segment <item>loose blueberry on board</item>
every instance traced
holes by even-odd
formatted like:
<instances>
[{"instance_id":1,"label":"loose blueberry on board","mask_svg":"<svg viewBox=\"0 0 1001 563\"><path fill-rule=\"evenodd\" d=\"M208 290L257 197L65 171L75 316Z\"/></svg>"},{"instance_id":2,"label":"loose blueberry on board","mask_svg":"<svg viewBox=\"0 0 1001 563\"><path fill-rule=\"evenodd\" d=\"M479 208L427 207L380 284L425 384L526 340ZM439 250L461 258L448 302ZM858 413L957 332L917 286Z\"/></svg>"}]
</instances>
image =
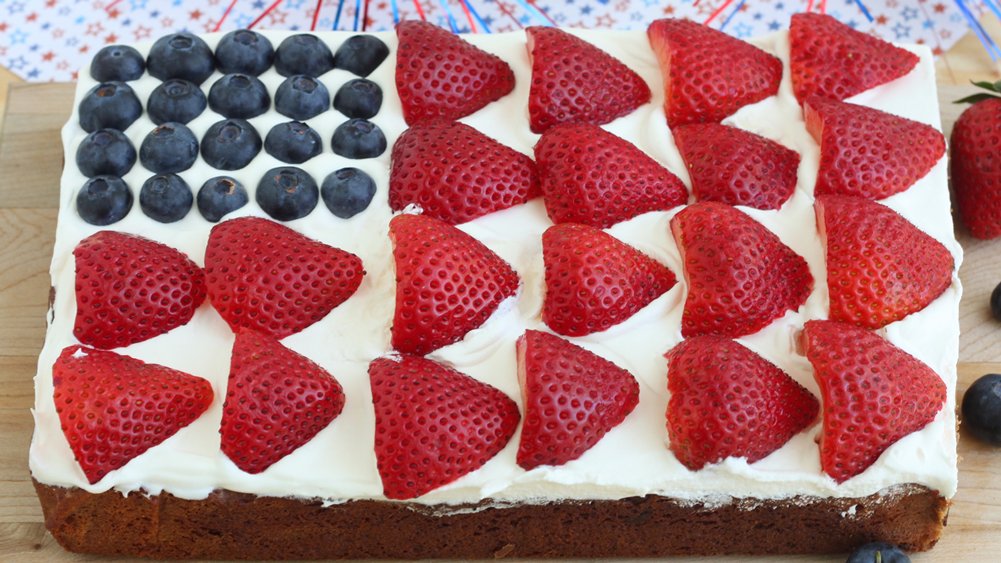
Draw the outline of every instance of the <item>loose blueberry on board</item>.
<instances>
[{"instance_id":1,"label":"loose blueberry on board","mask_svg":"<svg viewBox=\"0 0 1001 563\"><path fill-rule=\"evenodd\" d=\"M140 146L139 155L140 161L145 168L157 174L177 173L186 170L192 166L198 156L198 140L188 127L182 124L174 122L167 122L156 127L147 135Z\"/></svg>"},{"instance_id":2,"label":"loose blueberry on board","mask_svg":"<svg viewBox=\"0 0 1001 563\"><path fill-rule=\"evenodd\" d=\"M976 380L963 395L962 406L963 427L967 429L978 438L994 445L1001 445L1001 374L987 374Z\"/></svg>"},{"instance_id":3,"label":"loose blueberry on board","mask_svg":"<svg viewBox=\"0 0 1001 563\"><path fill-rule=\"evenodd\" d=\"M861 546L849 555L846 563L910 563L910 558L896 546L883 542L871 542Z\"/></svg>"},{"instance_id":4,"label":"loose blueberry on board","mask_svg":"<svg viewBox=\"0 0 1001 563\"><path fill-rule=\"evenodd\" d=\"M106 175L122 177L130 170L135 163L137 156L136 151L129 139L120 131L112 129L101 129L87 135L78 147L76 154L76 164L84 176L91 177Z\"/></svg>"},{"instance_id":5,"label":"loose blueberry on board","mask_svg":"<svg viewBox=\"0 0 1001 563\"><path fill-rule=\"evenodd\" d=\"M339 218L348 219L365 210L370 204L376 191L375 181L366 173L356 168L349 167L338 170L328 175L324 180L321 187L321 196L325 204L332 213Z\"/></svg>"},{"instance_id":6,"label":"loose blueberry on board","mask_svg":"<svg viewBox=\"0 0 1001 563\"><path fill-rule=\"evenodd\" d=\"M225 176L219 176L208 179L201 187L197 195L197 204L199 211L204 218L211 222L218 222L226 215L241 208L249 202L248 194L245 188L235 179Z\"/></svg>"},{"instance_id":7,"label":"loose blueberry on board","mask_svg":"<svg viewBox=\"0 0 1001 563\"><path fill-rule=\"evenodd\" d=\"M127 184L120 178L112 176L98 176L87 181L78 193L76 203L78 213L83 220L90 224L98 226L105 226L118 222L128 214L133 204L133 196Z\"/></svg>"},{"instance_id":8,"label":"loose blueberry on board","mask_svg":"<svg viewBox=\"0 0 1001 563\"><path fill-rule=\"evenodd\" d=\"M239 29L228 33L221 38L215 49L215 60L217 68L224 74L239 73L258 76L268 69L272 64L274 57L274 48L268 39L260 34L251 30Z\"/></svg>"},{"instance_id":9,"label":"loose blueberry on board","mask_svg":"<svg viewBox=\"0 0 1001 563\"><path fill-rule=\"evenodd\" d=\"M336 93L333 104L336 109L349 118L358 118L367 119L376 115L379 111L382 104L383 97L381 89L376 83L366 79L353 79L344 84Z\"/></svg>"},{"instance_id":10,"label":"loose blueberry on board","mask_svg":"<svg viewBox=\"0 0 1001 563\"><path fill-rule=\"evenodd\" d=\"M142 107L140 102L131 87L121 82L109 82L96 85L85 94L78 107L79 121L81 128L88 133L98 129L107 128L125 131L142 113Z\"/></svg>"},{"instance_id":11,"label":"loose blueberry on board","mask_svg":"<svg viewBox=\"0 0 1001 563\"><path fill-rule=\"evenodd\" d=\"M319 191L315 181L309 174L297 167L278 167L270 170L263 176L257 188L256 195L256 200L259 206L271 217L280 221L291 221L308 215L317 205L319 196Z\"/></svg>"},{"instance_id":12,"label":"loose blueberry on board","mask_svg":"<svg viewBox=\"0 0 1001 563\"><path fill-rule=\"evenodd\" d=\"M145 61L142 55L133 47L122 45L109 45L99 50L92 60L90 68L90 75L99 82L121 81L122 82L136 80L142 76L145 70Z\"/></svg>"},{"instance_id":13,"label":"loose blueberry on board","mask_svg":"<svg viewBox=\"0 0 1001 563\"><path fill-rule=\"evenodd\" d=\"M314 77L320 76L334 68L334 59L329 47L316 36L309 34L297 34L289 37L282 41L276 50L274 60L275 69L281 76L289 76L302 74Z\"/></svg>"},{"instance_id":14,"label":"loose blueberry on board","mask_svg":"<svg viewBox=\"0 0 1001 563\"><path fill-rule=\"evenodd\" d=\"M238 170L249 164L262 148L262 140L253 125L242 119L228 119L216 123L210 126L202 140L201 147L201 153L206 163L215 168L223 170Z\"/></svg>"},{"instance_id":15,"label":"loose blueberry on board","mask_svg":"<svg viewBox=\"0 0 1001 563\"><path fill-rule=\"evenodd\" d=\"M184 32L180 32L161 37L153 45L147 57L147 70L153 76L161 80L167 80L173 78L180 78L200 85L213 73L215 67L213 53L206 43L200 38L192 34Z\"/></svg>"},{"instance_id":16,"label":"loose blueberry on board","mask_svg":"<svg viewBox=\"0 0 1001 563\"><path fill-rule=\"evenodd\" d=\"M264 142L264 148L267 153L284 162L294 164L300 164L320 154L322 150L322 141L320 135L306 124L298 121L292 121L275 125L268 133Z\"/></svg>"},{"instance_id":17,"label":"loose blueberry on board","mask_svg":"<svg viewBox=\"0 0 1001 563\"><path fill-rule=\"evenodd\" d=\"M154 175L143 183L139 196L140 207L147 216L161 223L171 223L183 219L191 209L194 199L190 188L184 180L175 174Z\"/></svg>"},{"instance_id":18,"label":"loose blueberry on board","mask_svg":"<svg viewBox=\"0 0 1001 563\"><path fill-rule=\"evenodd\" d=\"M1001 283L999 283L992 292L990 298L990 308L995 319L1001 320Z\"/></svg>"},{"instance_id":19,"label":"loose blueberry on board","mask_svg":"<svg viewBox=\"0 0 1001 563\"><path fill-rule=\"evenodd\" d=\"M346 70L360 76L367 76L372 72L385 60L389 53L389 49L384 42L371 35L357 35L349 38L339 47L334 57L334 64L335 68Z\"/></svg>"},{"instance_id":20,"label":"loose blueberry on board","mask_svg":"<svg viewBox=\"0 0 1001 563\"><path fill-rule=\"evenodd\" d=\"M330 106L330 98L327 88L315 78L303 75L295 75L285 79L277 89L275 95L275 108L278 113L296 120L307 120L326 111Z\"/></svg>"},{"instance_id":21,"label":"loose blueberry on board","mask_svg":"<svg viewBox=\"0 0 1001 563\"><path fill-rule=\"evenodd\" d=\"M210 108L225 117L246 119L258 116L264 113L269 109L271 101L267 88L259 79L253 76L242 74L229 74L222 77L213 84L209 91L208 102Z\"/></svg>"},{"instance_id":22,"label":"loose blueberry on board","mask_svg":"<svg viewBox=\"0 0 1001 563\"><path fill-rule=\"evenodd\" d=\"M147 101L147 112L151 120L157 125L167 122L176 122L186 124L201 114L207 106L206 97L200 88L192 82L180 79L170 79L157 86L150 95Z\"/></svg>"},{"instance_id":23,"label":"loose blueberry on board","mask_svg":"<svg viewBox=\"0 0 1001 563\"><path fill-rule=\"evenodd\" d=\"M334 153L347 158L356 159L372 158L381 155L387 147L387 141L381 130L372 122L361 119L351 119L337 127L333 135L331 145Z\"/></svg>"}]
</instances>

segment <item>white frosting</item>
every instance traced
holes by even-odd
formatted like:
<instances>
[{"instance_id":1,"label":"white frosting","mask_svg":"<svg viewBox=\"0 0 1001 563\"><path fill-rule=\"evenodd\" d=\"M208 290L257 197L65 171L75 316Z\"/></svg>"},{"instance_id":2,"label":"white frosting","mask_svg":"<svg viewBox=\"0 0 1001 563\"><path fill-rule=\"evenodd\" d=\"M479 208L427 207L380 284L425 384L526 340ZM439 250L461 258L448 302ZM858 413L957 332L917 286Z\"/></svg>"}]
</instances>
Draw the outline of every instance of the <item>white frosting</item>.
<instances>
[{"instance_id":1,"label":"white frosting","mask_svg":"<svg viewBox=\"0 0 1001 563\"><path fill-rule=\"evenodd\" d=\"M344 165L360 167L374 178L379 189L369 210L347 221L332 216L321 202L310 216L287 224L306 235L360 255L368 272L357 294L314 325L282 342L317 362L340 381L346 392L346 410L313 440L257 476L242 472L220 452L218 434L233 336L207 301L189 324L159 337L116 351L209 379L217 396L209 411L193 424L92 485L87 482L62 433L52 398L51 366L63 347L76 343L72 333L75 311L73 248L79 240L99 230L78 218L73 200L85 179L75 167L75 149L84 136L75 111L62 132L66 151L57 234L51 273L56 296L36 379L35 432L30 451L31 472L40 482L92 491L167 491L183 498L202 498L215 488L265 495L321 498L332 504L348 499L383 499L373 448L374 421L367 372L368 361L388 352L395 288L388 225L387 183L390 149L376 159L352 161L333 154L328 145L334 129L347 118L332 110L308 122L323 137L325 152L301 166L319 181ZM920 483L951 497L956 491L955 381L958 354L960 281L954 273L952 286L926 309L886 328L888 339L932 367L948 384L948 402L932 423L891 446L870 469L839 485L821 471L817 443L819 422L758 463L733 458L695 473L684 468L668 450L664 414L668 399L664 353L680 341L680 320L685 293L679 253L667 226L675 211L649 213L612 227L608 232L667 264L682 282L631 318L605 332L571 340L629 370L640 382L640 402L634 412L582 457L563 466L523 470L514 463L519 434L482 468L416 500L421 503L461 503L491 497L500 502L543 502L559 498L606 499L653 493L693 500L739 497L784 498L796 495L859 497L902 483ZM779 94L742 110L725 121L781 142L802 155L795 195L777 212L741 208L808 260L816 284L804 306L740 341L783 369L819 397L808 361L795 352L794 335L807 319L826 318L828 309L825 265L812 207L819 149L806 130L788 78L788 36L782 32L753 42L782 59L786 67ZM502 390L520 404L514 342L528 328L545 329L539 318L544 287L540 236L550 224L540 199L460 226L512 264L523 280L522 292L461 341L429 355ZM573 31L626 63L648 81L654 100L605 127L637 145L689 183L664 117L662 77L644 32ZM538 136L529 132L526 107L531 73L522 32L468 36L468 40L508 61L516 73L515 91L462 121L529 155ZM943 243L955 255L957 272L962 252L953 235L944 157L924 179L883 202ZM920 64L905 77L855 97L856 102L940 127L932 57L926 47L907 47L921 56ZM143 215L137 203L128 216L111 228L166 242L202 264L210 224L195 209L181 222L163 226ZM374 119L392 143L405 128L394 84L395 34L377 34L393 51L371 78L383 87L384 106ZM216 171L200 160L181 176L196 190L209 177L226 173L242 181L252 201L232 216L264 215L253 200L255 186L266 169L283 164L263 152L248 168L233 172ZM153 125L145 115L125 131L137 148ZM320 78L332 95L352 75L336 69ZM273 111L251 120L262 136L284 118ZM188 125L199 138L219 116L208 110ZM150 174L138 163L125 178L135 193ZM147 76L132 84L143 103L159 81ZM283 79L270 69L261 78L272 93ZM82 72L74 106L95 82ZM350 34L320 33L333 50ZM276 46L287 33L267 32ZM218 73L202 84L206 93ZM205 38L213 47L219 36Z\"/></svg>"}]
</instances>

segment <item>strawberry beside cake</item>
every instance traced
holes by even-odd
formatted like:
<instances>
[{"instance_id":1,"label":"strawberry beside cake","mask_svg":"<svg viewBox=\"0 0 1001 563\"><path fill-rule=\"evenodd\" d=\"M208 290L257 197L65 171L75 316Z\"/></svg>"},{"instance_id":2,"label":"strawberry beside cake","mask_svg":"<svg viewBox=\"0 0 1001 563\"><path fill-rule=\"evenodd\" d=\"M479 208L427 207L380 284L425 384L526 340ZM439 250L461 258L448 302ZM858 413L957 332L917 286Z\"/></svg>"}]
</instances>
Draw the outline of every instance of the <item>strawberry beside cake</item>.
<instances>
[{"instance_id":1,"label":"strawberry beside cake","mask_svg":"<svg viewBox=\"0 0 1001 563\"><path fill-rule=\"evenodd\" d=\"M456 36L422 22L403 22L394 33L172 35L137 50L148 72L101 67L81 81L63 139L67 154L53 263L53 310L39 363L30 464L50 531L71 551L156 557L273 558L453 558L834 552L876 539L928 550L939 537L956 484L955 401L961 249L953 236L933 69L928 49L877 44L831 20L795 17L792 31L744 42L688 21L660 20L645 33L534 28L511 34ZM888 52L876 69L832 68L827 52L867 53Z\"/></svg>"}]
</instances>

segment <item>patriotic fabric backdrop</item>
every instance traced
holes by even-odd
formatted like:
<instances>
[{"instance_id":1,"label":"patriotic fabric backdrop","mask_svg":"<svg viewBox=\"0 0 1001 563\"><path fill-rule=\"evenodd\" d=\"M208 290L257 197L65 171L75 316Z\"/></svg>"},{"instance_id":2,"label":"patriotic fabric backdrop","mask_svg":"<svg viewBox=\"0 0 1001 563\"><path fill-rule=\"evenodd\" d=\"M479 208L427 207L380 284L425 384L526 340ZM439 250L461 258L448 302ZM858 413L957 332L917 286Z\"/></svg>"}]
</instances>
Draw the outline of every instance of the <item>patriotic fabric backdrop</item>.
<instances>
[{"instance_id":1,"label":"patriotic fabric backdrop","mask_svg":"<svg viewBox=\"0 0 1001 563\"><path fill-rule=\"evenodd\" d=\"M421 16L446 28L464 32L501 32L531 25L557 24L565 27L643 29L651 20L662 17L685 17L711 25L739 37L759 35L787 27L791 13L802 11L824 11L855 28L870 32L891 41L928 44L937 54L945 51L974 27L975 18L991 10L1001 16L998 0L523 0L172 0L0 0L0 65L31 81L74 81L77 71L105 44L147 41L171 31L186 30L198 33L252 26L256 29L327 30L391 30L395 19L417 19ZM992 56L1001 55L989 37L982 40Z\"/></svg>"}]
</instances>

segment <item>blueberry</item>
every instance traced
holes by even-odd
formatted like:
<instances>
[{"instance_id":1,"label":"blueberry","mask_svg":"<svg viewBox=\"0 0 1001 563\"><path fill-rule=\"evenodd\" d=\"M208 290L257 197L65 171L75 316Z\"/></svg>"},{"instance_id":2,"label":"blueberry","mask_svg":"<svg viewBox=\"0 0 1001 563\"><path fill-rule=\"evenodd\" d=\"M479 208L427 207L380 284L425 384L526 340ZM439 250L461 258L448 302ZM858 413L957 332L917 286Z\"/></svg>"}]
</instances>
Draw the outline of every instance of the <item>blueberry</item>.
<instances>
[{"instance_id":1,"label":"blueberry","mask_svg":"<svg viewBox=\"0 0 1001 563\"><path fill-rule=\"evenodd\" d=\"M288 37L282 41L275 52L274 65L278 73L283 76L289 76L302 74L314 77L318 77L334 68L334 59L329 47L316 36L309 34L298 34Z\"/></svg>"},{"instance_id":2,"label":"blueberry","mask_svg":"<svg viewBox=\"0 0 1001 563\"><path fill-rule=\"evenodd\" d=\"M296 121L292 121L275 125L265 137L264 148L267 153L286 163L300 164L320 154L322 150L322 141L320 135L306 124Z\"/></svg>"},{"instance_id":3,"label":"blueberry","mask_svg":"<svg viewBox=\"0 0 1001 563\"><path fill-rule=\"evenodd\" d=\"M289 221L307 216L318 204L319 191L314 180L308 173L297 167L278 167L270 170L263 176L257 188L256 195L256 200L259 206L269 215L273 218L282 221Z\"/></svg>"},{"instance_id":4,"label":"blueberry","mask_svg":"<svg viewBox=\"0 0 1001 563\"><path fill-rule=\"evenodd\" d=\"M998 284L991 293L990 300L990 308L995 319L1001 320L1001 284Z\"/></svg>"},{"instance_id":5,"label":"blueberry","mask_svg":"<svg viewBox=\"0 0 1001 563\"><path fill-rule=\"evenodd\" d=\"M335 55L334 60L335 68L343 69L360 76L367 76L377 68L389 54L389 49L384 42L373 36L367 35L356 35L348 39L340 46Z\"/></svg>"},{"instance_id":6,"label":"blueberry","mask_svg":"<svg viewBox=\"0 0 1001 563\"><path fill-rule=\"evenodd\" d=\"M973 383L963 396L962 405L963 427L967 429L978 438L994 445L1001 445L1001 374L989 374L981 377Z\"/></svg>"},{"instance_id":7,"label":"blueberry","mask_svg":"<svg viewBox=\"0 0 1001 563\"><path fill-rule=\"evenodd\" d=\"M350 218L366 209L370 204L376 191L376 185L372 178L364 172L356 168L343 168L328 175L324 180L321 187L321 195L326 206L335 216L345 219Z\"/></svg>"},{"instance_id":8,"label":"blueberry","mask_svg":"<svg viewBox=\"0 0 1001 563\"><path fill-rule=\"evenodd\" d=\"M910 558L896 546L883 542L871 542L861 546L851 553L846 563L910 563Z\"/></svg>"},{"instance_id":9,"label":"blueberry","mask_svg":"<svg viewBox=\"0 0 1001 563\"><path fill-rule=\"evenodd\" d=\"M383 133L374 123L361 119L350 119L338 127L334 132L331 143L333 152L346 158L357 159L372 158L381 155L387 147L387 142Z\"/></svg>"},{"instance_id":10,"label":"blueberry","mask_svg":"<svg viewBox=\"0 0 1001 563\"><path fill-rule=\"evenodd\" d=\"M98 129L109 128L124 131L142 114L142 107L140 102L131 87L121 82L109 82L99 84L88 91L81 101L78 109L80 126L87 132L92 132Z\"/></svg>"},{"instance_id":11,"label":"blueberry","mask_svg":"<svg viewBox=\"0 0 1001 563\"><path fill-rule=\"evenodd\" d=\"M150 95L147 102L147 111L151 120L158 125L167 122L187 123L200 115L208 105L205 96L199 87L193 83L182 79L170 79L157 86Z\"/></svg>"},{"instance_id":12,"label":"blueberry","mask_svg":"<svg viewBox=\"0 0 1001 563\"><path fill-rule=\"evenodd\" d=\"M215 168L223 170L238 170L249 164L260 151L262 146L261 138L255 128L247 121L240 119L228 119L213 124L207 131L201 142L201 153L206 163Z\"/></svg>"},{"instance_id":13,"label":"blueberry","mask_svg":"<svg viewBox=\"0 0 1001 563\"><path fill-rule=\"evenodd\" d=\"M129 46L121 45L109 45L99 50L92 60L90 68L90 75L99 82L120 81L130 81L139 79L143 75L145 68L145 61L142 55L135 49Z\"/></svg>"},{"instance_id":14,"label":"blueberry","mask_svg":"<svg viewBox=\"0 0 1001 563\"><path fill-rule=\"evenodd\" d=\"M144 167L157 174L175 173L186 170L192 166L198 156L198 141L194 134L185 125L174 122L167 122L153 129L145 138L140 146L139 155L140 160Z\"/></svg>"},{"instance_id":15,"label":"blueberry","mask_svg":"<svg viewBox=\"0 0 1001 563\"><path fill-rule=\"evenodd\" d=\"M275 92L275 108L278 113L297 120L307 120L326 111L330 106L330 99L328 91L324 85L314 78L303 75L296 75L285 79Z\"/></svg>"},{"instance_id":16,"label":"blueberry","mask_svg":"<svg viewBox=\"0 0 1001 563\"><path fill-rule=\"evenodd\" d=\"M269 109L271 100L267 88L257 77L241 74L228 74L216 81L210 89L208 96L208 104L211 109L225 117L246 119L258 116L264 113Z\"/></svg>"},{"instance_id":17,"label":"blueberry","mask_svg":"<svg viewBox=\"0 0 1001 563\"><path fill-rule=\"evenodd\" d=\"M373 117L379 112L383 100L381 88L376 83L366 79L353 79L344 84L336 93L333 104L334 108L350 118L360 118L367 119Z\"/></svg>"},{"instance_id":18,"label":"blueberry","mask_svg":"<svg viewBox=\"0 0 1001 563\"><path fill-rule=\"evenodd\" d=\"M133 196L127 184L120 178L112 176L98 176L87 181L78 194L76 200L77 211L83 220L92 225L103 226L109 225L119 221L129 213L133 203Z\"/></svg>"},{"instance_id":19,"label":"blueberry","mask_svg":"<svg viewBox=\"0 0 1001 563\"><path fill-rule=\"evenodd\" d=\"M259 33L250 30L240 29L228 33L221 38L215 49L215 57L216 65L220 71L227 74L239 73L258 76L271 67L274 56L274 49L269 40Z\"/></svg>"},{"instance_id":20,"label":"blueberry","mask_svg":"<svg viewBox=\"0 0 1001 563\"><path fill-rule=\"evenodd\" d=\"M76 163L81 172L88 177L93 177L101 175L124 176L134 165L137 157L135 149L130 141L122 132L112 129L101 129L87 135L78 147L76 154Z\"/></svg>"},{"instance_id":21,"label":"blueberry","mask_svg":"<svg viewBox=\"0 0 1001 563\"><path fill-rule=\"evenodd\" d=\"M147 70L153 76L161 80L180 78L198 84L203 82L214 72L214 57L212 51L202 39L185 31L160 37L153 45L147 57Z\"/></svg>"},{"instance_id":22,"label":"blueberry","mask_svg":"<svg viewBox=\"0 0 1001 563\"><path fill-rule=\"evenodd\" d=\"M190 188L186 182L178 176L173 174L151 176L142 186L139 197L140 207L145 214L151 218L162 223L172 223L184 218L191 209L193 202L193 196Z\"/></svg>"},{"instance_id":23,"label":"blueberry","mask_svg":"<svg viewBox=\"0 0 1001 563\"><path fill-rule=\"evenodd\" d=\"M205 219L211 222L217 222L229 213L242 207L248 203L249 199L246 189L235 179L225 176L219 176L207 180L200 189L197 196L197 203L199 211Z\"/></svg>"}]
</instances>

